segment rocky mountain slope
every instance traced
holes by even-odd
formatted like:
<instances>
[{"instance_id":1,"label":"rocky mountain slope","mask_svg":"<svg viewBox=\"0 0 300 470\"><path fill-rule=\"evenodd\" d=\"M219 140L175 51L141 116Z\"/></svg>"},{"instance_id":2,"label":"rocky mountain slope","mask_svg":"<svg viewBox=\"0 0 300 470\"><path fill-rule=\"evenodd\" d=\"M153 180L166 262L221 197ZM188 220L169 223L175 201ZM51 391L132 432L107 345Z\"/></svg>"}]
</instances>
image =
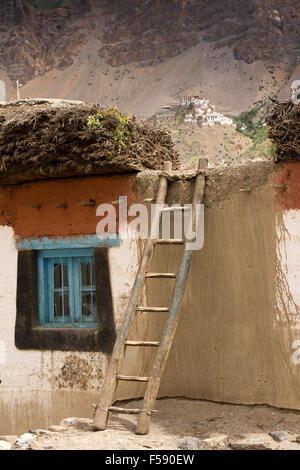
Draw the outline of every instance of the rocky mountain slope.
<instances>
[{"instance_id":1,"label":"rocky mountain slope","mask_svg":"<svg viewBox=\"0 0 300 470\"><path fill-rule=\"evenodd\" d=\"M87 42L87 35L81 31L77 22L83 11L88 11L89 2L84 2L85 7L73 9L60 8L37 14L34 8L22 0L4 0L5 6L0 27L0 63L5 69L9 78L13 81L19 78L26 83L35 76L40 76L54 67L64 68L70 65L82 46Z\"/></svg>"},{"instance_id":2,"label":"rocky mountain slope","mask_svg":"<svg viewBox=\"0 0 300 470\"><path fill-rule=\"evenodd\" d=\"M101 52L109 63L113 65L122 65L138 61L150 61L151 63L176 56L198 43L200 39L216 43L214 48L227 47L232 47L235 57L250 64L260 59L271 65L280 65L288 70L295 65L297 58L297 51L299 46L300 4L299 0L286 1L276 0L168 0L149 1L143 0L132 0L128 2L114 2L116 15L108 24L105 34L105 46Z\"/></svg>"},{"instance_id":3,"label":"rocky mountain slope","mask_svg":"<svg viewBox=\"0 0 300 470\"><path fill-rule=\"evenodd\" d=\"M72 2L68 0L1 0L4 5L0 33L0 78L7 82L10 99L15 95L14 82L18 79L24 83L23 96L71 98L97 102L107 105L116 104L122 108L140 115L151 115L164 105L175 101L184 94L201 94L210 98L221 111L239 112L267 95L281 93L286 94L291 81L300 71L298 53L300 42L300 0L160 0L102 0L98 2L83 0Z\"/></svg>"}]
</instances>

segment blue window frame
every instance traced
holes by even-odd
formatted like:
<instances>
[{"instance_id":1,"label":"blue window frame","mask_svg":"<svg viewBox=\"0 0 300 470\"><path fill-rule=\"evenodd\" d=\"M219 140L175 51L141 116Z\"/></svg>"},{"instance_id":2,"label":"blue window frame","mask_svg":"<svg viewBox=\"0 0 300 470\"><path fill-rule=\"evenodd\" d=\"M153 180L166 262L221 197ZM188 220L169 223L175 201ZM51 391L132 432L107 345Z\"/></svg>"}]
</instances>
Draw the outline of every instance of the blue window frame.
<instances>
[{"instance_id":1,"label":"blue window frame","mask_svg":"<svg viewBox=\"0 0 300 470\"><path fill-rule=\"evenodd\" d=\"M94 253L93 249L88 248L86 249L60 249L40 250L38 256L39 282L39 303L40 325L46 327L98 327L97 316L96 291Z\"/></svg>"}]
</instances>

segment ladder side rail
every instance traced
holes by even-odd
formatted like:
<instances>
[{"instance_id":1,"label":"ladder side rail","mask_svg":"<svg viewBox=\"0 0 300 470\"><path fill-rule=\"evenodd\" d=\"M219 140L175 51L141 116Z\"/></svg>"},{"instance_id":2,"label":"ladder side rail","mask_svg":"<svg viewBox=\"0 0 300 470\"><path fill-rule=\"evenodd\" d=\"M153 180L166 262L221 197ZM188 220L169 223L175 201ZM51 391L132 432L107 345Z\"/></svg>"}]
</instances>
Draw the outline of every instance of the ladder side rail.
<instances>
[{"instance_id":1,"label":"ladder side rail","mask_svg":"<svg viewBox=\"0 0 300 470\"><path fill-rule=\"evenodd\" d=\"M174 288L174 292L170 309L170 314L166 323L164 330L150 374L142 407L135 432L138 434L145 434L149 433L151 415L151 411L154 407L162 377L167 361L171 347L175 334L179 316L178 315L185 288L187 276L189 269L191 256L191 252L185 250L181 260L178 274Z\"/></svg>"},{"instance_id":2,"label":"ladder side rail","mask_svg":"<svg viewBox=\"0 0 300 470\"><path fill-rule=\"evenodd\" d=\"M205 187L205 179L206 179L204 175L198 174L196 178L195 184L193 201L192 206L192 228L195 234L196 230L197 214L196 208L197 204L199 204L203 203L204 199ZM208 166L208 159L206 158L201 158L198 162L198 172L202 170L205 170Z\"/></svg>"},{"instance_id":3,"label":"ladder side rail","mask_svg":"<svg viewBox=\"0 0 300 470\"><path fill-rule=\"evenodd\" d=\"M103 430L106 428L109 410L108 409L112 402L117 383L117 375L119 371L120 365L123 360L126 346L125 344L131 324L135 315L137 306L141 296L144 283L146 270L153 251L152 231L150 236L146 241L139 267L136 276L129 301L123 319L122 324L118 332L111 358L109 362L96 411L92 427L96 430ZM168 181L166 177L161 175L160 178L158 191L156 200L156 204L163 206L166 199L167 193ZM156 230L159 225L161 216L161 211L157 210L152 223L152 230ZM163 168L164 172L170 172L172 168L171 162L165 162Z\"/></svg>"}]
</instances>

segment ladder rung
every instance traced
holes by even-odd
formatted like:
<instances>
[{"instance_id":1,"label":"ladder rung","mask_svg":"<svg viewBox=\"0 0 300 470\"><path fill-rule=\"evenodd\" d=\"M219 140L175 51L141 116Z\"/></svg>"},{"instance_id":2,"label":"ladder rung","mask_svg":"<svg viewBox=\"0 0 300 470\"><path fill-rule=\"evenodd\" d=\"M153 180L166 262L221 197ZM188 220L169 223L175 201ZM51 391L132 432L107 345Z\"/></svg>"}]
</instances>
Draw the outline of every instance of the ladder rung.
<instances>
[{"instance_id":1,"label":"ladder rung","mask_svg":"<svg viewBox=\"0 0 300 470\"><path fill-rule=\"evenodd\" d=\"M147 278L176 278L176 273L146 273L145 276Z\"/></svg>"},{"instance_id":2,"label":"ladder rung","mask_svg":"<svg viewBox=\"0 0 300 470\"><path fill-rule=\"evenodd\" d=\"M120 408L112 406L108 408L108 411L117 413L130 414L140 414L141 410L142 409L132 409ZM158 412L157 410L153 410L149 413L153 414L157 414Z\"/></svg>"},{"instance_id":3,"label":"ladder rung","mask_svg":"<svg viewBox=\"0 0 300 470\"><path fill-rule=\"evenodd\" d=\"M160 343L159 342L143 341L126 341L125 344L129 346L145 346L154 347L158 347Z\"/></svg>"},{"instance_id":4,"label":"ladder rung","mask_svg":"<svg viewBox=\"0 0 300 470\"><path fill-rule=\"evenodd\" d=\"M182 207L175 207L171 208L173 207L164 208L160 211L162 212L170 212L185 211L189 211L193 208L189 207L184 207L184 206Z\"/></svg>"},{"instance_id":5,"label":"ladder rung","mask_svg":"<svg viewBox=\"0 0 300 470\"><path fill-rule=\"evenodd\" d=\"M117 375L116 378L117 380L130 381L144 382L148 382L149 378L148 377L130 376Z\"/></svg>"},{"instance_id":6,"label":"ladder rung","mask_svg":"<svg viewBox=\"0 0 300 470\"><path fill-rule=\"evenodd\" d=\"M168 312L169 310L169 308L167 307L137 307L136 311L146 312L144 311L153 312Z\"/></svg>"},{"instance_id":7,"label":"ladder rung","mask_svg":"<svg viewBox=\"0 0 300 470\"><path fill-rule=\"evenodd\" d=\"M164 245L168 244L179 245L185 244L185 240L181 239L158 239L153 241L154 244L159 244Z\"/></svg>"}]
</instances>

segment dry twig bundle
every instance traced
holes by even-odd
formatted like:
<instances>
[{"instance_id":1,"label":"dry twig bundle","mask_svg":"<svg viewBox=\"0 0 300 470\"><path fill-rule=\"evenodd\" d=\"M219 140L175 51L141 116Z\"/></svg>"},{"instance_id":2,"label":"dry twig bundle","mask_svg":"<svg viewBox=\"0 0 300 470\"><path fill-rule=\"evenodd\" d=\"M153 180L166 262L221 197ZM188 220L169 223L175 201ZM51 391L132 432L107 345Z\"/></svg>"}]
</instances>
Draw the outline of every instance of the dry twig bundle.
<instances>
[{"instance_id":1,"label":"dry twig bundle","mask_svg":"<svg viewBox=\"0 0 300 470\"><path fill-rule=\"evenodd\" d=\"M296 161L300 161L300 105L293 104L292 101L282 102L274 101L274 107L272 112L267 119L267 123L270 128L269 133L269 137L276 145L277 149L275 159L275 161L291 160Z\"/></svg>"},{"instance_id":2,"label":"dry twig bundle","mask_svg":"<svg viewBox=\"0 0 300 470\"><path fill-rule=\"evenodd\" d=\"M90 116L97 116L99 108L93 105L48 105L44 103L37 105L25 105L0 107L0 181L14 182L40 178L58 177L78 175L132 171L139 171L147 169L161 169L163 161L169 160L173 162L174 169L179 168L179 158L168 132L137 122L134 118L126 119L126 133L118 132L120 128L120 120L116 111L102 110L99 127L88 126L88 120Z\"/></svg>"}]
</instances>

